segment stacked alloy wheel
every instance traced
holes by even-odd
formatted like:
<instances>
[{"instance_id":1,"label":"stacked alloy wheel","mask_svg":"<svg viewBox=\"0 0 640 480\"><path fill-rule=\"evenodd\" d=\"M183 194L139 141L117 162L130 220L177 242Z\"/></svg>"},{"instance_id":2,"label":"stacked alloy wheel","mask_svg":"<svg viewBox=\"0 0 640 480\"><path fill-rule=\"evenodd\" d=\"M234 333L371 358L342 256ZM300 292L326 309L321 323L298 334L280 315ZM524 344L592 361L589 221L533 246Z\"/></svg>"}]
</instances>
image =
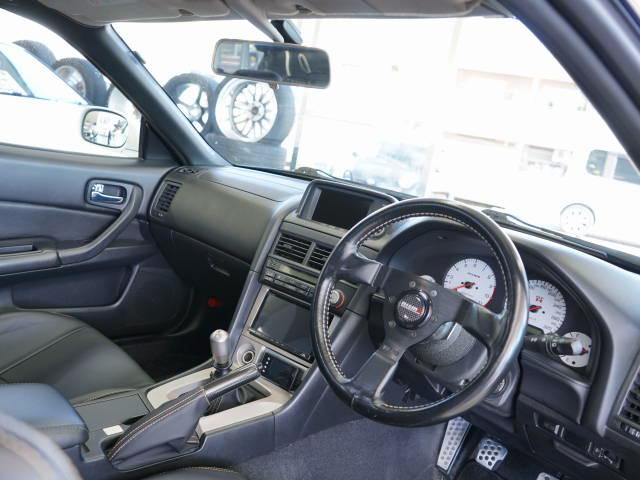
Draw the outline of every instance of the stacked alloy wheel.
<instances>
[{"instance_id":1,"label":"stacked alloy wheel","mask_svg":"<svg viewBox=\"0 0 640 480\"><path fill-rule=\"evenodd\" d=\"M52 51L45 45L40 42L29 40L19 40L14 43L26 50L52 70L91 105L102 106L107 106L107 86L104 77L91 63L84 59L78 58L65 58L57 60Z\"/></svg>"},{"instance_id":2,"label":"stacked alloy wheel","mask_svg":"<svg viewBox=\"0 0 640 480\"><path fill-rule=\"evenodd\" d=\"M279 144L287 137L293 126L295 115L294 95L290 87L282 86L274 90L269 84L241 79L227 78L219 84L209 76L195 73L179 74L168 81L165 87L166 91L193 125L198 132L241 142Z\"/></svg>"}]
</instances>

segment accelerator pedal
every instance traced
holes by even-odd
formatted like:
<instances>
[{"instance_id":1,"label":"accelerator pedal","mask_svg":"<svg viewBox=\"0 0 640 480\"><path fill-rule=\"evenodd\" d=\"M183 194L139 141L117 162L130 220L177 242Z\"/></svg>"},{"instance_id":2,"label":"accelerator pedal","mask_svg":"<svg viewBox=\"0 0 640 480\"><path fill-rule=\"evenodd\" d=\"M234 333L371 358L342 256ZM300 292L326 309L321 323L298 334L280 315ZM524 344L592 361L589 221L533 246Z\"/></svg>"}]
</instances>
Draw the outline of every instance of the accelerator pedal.
<instances>
[{"instance_id":1,"label":"accelerator pedal","mask_svg":"<svg viewBox=\"0 0 640 480\"><path fill-rule=\"evenodd\" d=\"M480 442L478 446L475 461L488 470L493 471L499 466L508 454L507 448L495 441L485 436Z\"/></svg>"}]
</instances>

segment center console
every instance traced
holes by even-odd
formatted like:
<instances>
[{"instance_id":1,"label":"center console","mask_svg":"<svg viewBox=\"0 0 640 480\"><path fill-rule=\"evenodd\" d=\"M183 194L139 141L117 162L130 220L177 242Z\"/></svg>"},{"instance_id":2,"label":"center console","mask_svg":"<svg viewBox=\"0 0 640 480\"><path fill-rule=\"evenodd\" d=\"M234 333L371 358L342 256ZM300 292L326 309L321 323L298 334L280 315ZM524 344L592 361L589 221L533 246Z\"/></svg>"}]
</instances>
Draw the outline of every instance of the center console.
<instances>
[{"instance_id":1,"label":"center console","mask_svg":"<svg viewBox=\"0 0 640 480\"><path fill-rule=\"evenodd\" d=\"M232 358L232 369L255 363L262 376L251 385L257 393L249 401L204 417L199 421L198 430L199 434L209 434L236 422L245 421L277 410L287 403L302 385L313 363L313 354L311 340L311 307L319 274L335 245L348 229L372 212L396 200L391 197L354 186L338 185L332 182L315 181L309 185L296 211L290 214L279 224L274 236L265 246L261 261L255 266L256 280L254 296L246 294L242 301L252 303L244 316L236 314L232 332L237 331L237 341ZM150 404L155 408L187 392L208 379L211 369L203 369L152 389L147 395ZM341 281L333 291L330 301L334 322L338 320L355 292L355 287ZM340 208L349 203L349 209Z\"/></svg>"}]
</instances>

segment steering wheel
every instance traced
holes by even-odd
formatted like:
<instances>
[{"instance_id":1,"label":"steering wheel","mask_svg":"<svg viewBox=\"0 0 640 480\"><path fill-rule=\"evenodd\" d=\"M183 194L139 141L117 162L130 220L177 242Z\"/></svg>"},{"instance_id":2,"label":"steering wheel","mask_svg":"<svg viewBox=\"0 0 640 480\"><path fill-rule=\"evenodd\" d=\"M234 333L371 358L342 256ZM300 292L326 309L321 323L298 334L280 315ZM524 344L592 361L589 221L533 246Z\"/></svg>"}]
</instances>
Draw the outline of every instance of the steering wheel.
<instances>
[{"instance_id":1,"label":"steering wheel","mask_svg":"<svg viewBox=\"0 0 640 480\"><path fill-rule=\"evenodd\" d=\"M339 242L328 259L318 279L312 314L312 335L314 352L319 369L337 395L355 411L376 421L399 426L421 426L439 423L460 415L472 408L488 396L519 354L526 330L528 298L526 273L519 255L511 240L495 222L477 210L451 201L422 199L412 199L389 205L368 216L351 229ZM413 218L450 221L479 237L495 258L500 270L495 280L504 282L505 300L500 313L496 313L430 280L366 257L360 252L360 248L372 235L391 224ZM383 399L383 393L397 369L400 360L408 349L428 340L443 325L450 322L458 323L485 347L487 355L486 362L480 373L444 398L418 405L391 404ZM339 321L342 325L370 322L368 308L372 293L383 300L382 315L384 327L384 341L353 375L347 375L332 348L332 338L329 332L330 312L328 299L338 279L355 284L359 288Z\"/></svg>"}]
</instances>

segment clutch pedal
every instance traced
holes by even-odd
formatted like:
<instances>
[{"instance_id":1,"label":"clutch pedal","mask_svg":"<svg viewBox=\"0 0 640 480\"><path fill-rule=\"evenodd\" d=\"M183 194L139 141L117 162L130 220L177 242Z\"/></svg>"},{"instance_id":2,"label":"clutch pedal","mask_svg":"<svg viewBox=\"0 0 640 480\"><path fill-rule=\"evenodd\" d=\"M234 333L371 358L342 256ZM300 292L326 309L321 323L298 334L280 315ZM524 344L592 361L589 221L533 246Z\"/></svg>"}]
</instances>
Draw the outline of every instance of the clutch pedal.
<instances>
[{"instance_id":1,"label":"clutch pedal","mask_svg":"<svg viewBox=\"0 0 640 480\"><path fill-rule=\"evenodd\" d=\"M558 478L549 474L542 472L540 473L539 473L536 480L559 480Z\"/></svg>"},{"instance_id":2,"label":"clutch pedal","mask_svg":"<svg viewBox=\"0 0 640 480\"><path fill-rule=\"evenodd\" d=\"M457 417L448 421L440 449L436 466L447 474L450 468L457 456L464 440L470 428L471 424L461 417Z\"/></svg>"},{"instance_id":3,"label":"clutch pedal","mask_svg":"<svg viewBox=\"0 0 640 480\"><path fill-rule=\"evenodd\" d=\"M491 471L496 470L508 454L507 448L495 441L485 436L478 445L475 460L478 464Z\"/></svg>"}]
</instances>

